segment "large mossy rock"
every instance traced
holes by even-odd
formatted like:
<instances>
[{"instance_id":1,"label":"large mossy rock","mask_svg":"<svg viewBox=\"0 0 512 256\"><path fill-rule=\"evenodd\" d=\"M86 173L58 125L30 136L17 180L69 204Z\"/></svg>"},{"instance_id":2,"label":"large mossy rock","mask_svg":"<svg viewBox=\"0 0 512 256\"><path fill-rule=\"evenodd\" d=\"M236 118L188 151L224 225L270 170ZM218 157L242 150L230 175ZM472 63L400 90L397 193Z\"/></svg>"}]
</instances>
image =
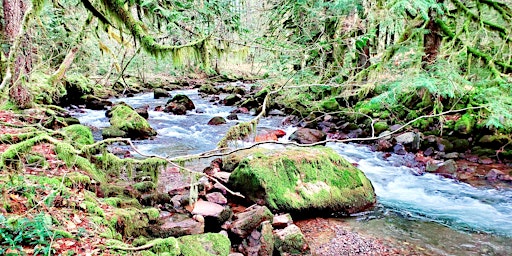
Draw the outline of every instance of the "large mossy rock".
<instances>
[{"instance_id":1,"label":"large mossy rock","mask_svg":"<svg viewBox=\"0 0 512 256\"><path fill-rule=\"evenodd\" d=\"M137 139L142 139L157 135L156 132L143 117L138 114L134 109L129 106L125 104L118 104L113 107L107 114L111 116L110 119L110 123L113 128L116 128L126 133L126 137Z\"/></svg>"},{"instance_id":2,"label":"large mossy rock","mask_svg":"<svg viewBox=\"0 0 512 256\"><path fill-rule=\"evenodd\" d=\"M239 191L253 201L266 204L269 208L278 211L300 212L314 214L319 211L323 214L336 213L353 213L362 211L375 204L376 196L372 184L361 171L345 160L330 148L318 147L300 148L296 147L278 150L271 150L258 148L238 157L228 156L229 161L240 161L229 178L229 184L235 191Z\"/></svg>"},{"instance_id":3,"label":"large mossy rock","mask_svg":"<svg viewBox=\"0 0 512 256\"><path fill-rule=\"evenodd\" d=\"M218 233L204 233L206 234L191 235L180 237L178 239L179 244L181 251L181 255L186 256L198 256L221 255L226 256L230 253L231 243L228 237Z\"/></svg>"},{"instance_id":4,"label":"large mossy rock","mask_svg":"<svg viewBox=\"0 0 512 256\"><path fill-rule=\"evenodd\" d=\"M79 124L76 124L65 127L60 130L73 141L77 143L85 145L89 145L94 143L94 140L93 135L90 128Z\"/></svg>"}]
</instances>

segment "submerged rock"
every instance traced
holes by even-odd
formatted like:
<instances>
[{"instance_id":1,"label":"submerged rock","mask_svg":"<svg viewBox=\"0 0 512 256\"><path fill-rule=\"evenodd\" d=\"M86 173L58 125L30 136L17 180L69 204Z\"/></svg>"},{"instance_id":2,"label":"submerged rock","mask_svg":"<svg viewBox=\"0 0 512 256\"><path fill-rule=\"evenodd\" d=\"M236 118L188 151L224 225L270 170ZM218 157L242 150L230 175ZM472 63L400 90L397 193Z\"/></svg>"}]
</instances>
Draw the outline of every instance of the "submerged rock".
<instances>
[{"instance_id":1,"label":"submerged rock","mask_svg":"<svg viewBox=\"0 0 512 256\"><path fill-rule=\"evenodd\" d=\"M235 214L235 219L231 225L231 229L230 229L232 233L244 238L251 234L253 230L257 228L262 223L265 221L273 221L273 215L267 207L263 206L258 206L258 205L247 209L243 212Z\"/></svg>"},{"instance_id":2,"label":"submerged rock","mask_svg":"<svg viewBox=\"0 0 512 256\"><path fill-rule=\"evenodd\" d=\"M362 211L373 205L376 200L375 192L371 183L363 173L331 149L323 147L313 147L311 148L292 148L276 150L257 148L240 156L238 164L229 178L229 185L246 196L254 202L263 203L273 210L280 211L302 212L310 214L319 213L323 214L336 213L353 213ZM230 162L237 161L235 157L229 157Z\"/></svg>"}]
</instances>

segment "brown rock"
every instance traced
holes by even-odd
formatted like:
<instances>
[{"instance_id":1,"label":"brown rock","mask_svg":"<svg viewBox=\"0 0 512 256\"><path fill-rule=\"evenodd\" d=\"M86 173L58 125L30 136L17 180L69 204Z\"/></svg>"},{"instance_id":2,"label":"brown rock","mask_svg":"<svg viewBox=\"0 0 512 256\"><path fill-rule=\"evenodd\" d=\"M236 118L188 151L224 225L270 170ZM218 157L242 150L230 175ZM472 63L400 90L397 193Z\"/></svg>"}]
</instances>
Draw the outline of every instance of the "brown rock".
<instances>
[{"instance_id":1,"label":"brown rock","mask_svg":"<svg viewBox=\"0 0 512 256\"><path fill-rule=\"evenodd\" d=\"M227 200L226 197L223 196L222 193L218 192L215 192L211 193L205 195L206 199L210 202L218 204L223 205L227 204Z\"/></svg>"},{"instance_id":2,"label":"brown rock","mask_svg":"<svg viewBox=\"0 0 512 256\"><path fill-rule=\"evenodd\" d=\"M300 144L309 144L318 142L322 141L326 139L326 135L323 131L307 128L298 128L294 133L290 135L290 140L296 142Z\"/></svg>"},{"instance_id":3,"label":"brown rock","mask_svg":"<svg viewBox=\"0 0 512 256\"><path fill-rule=\"evenodd\" d=\"M211 118L208 123L208 125L217 125L226 124L226 120L222 117L218 116Z\"/></svg>"},{"instance_id":4,"label":"brown rock","mask_svg":"<svg viewBox=\"0 0 512 256\"><path fill-rule=\"evenodd\" d=\"M174 215L163 218L159 222L164 223L159 226L154 226L150 228L152 235L159 237L175 237L187 235L198 234L204 233L204 223L199 222L190 217L186 214L174 214Z\"/></svg>"},{"instance_id":5,"label":"brown rock","mask_svg":"<svg viewBox=\"0 0 512 256\"><path fill-rule=\"evenodd\" d=\"M269 209L265 206L259 206L257 205L247 209L243 212L239 213L235 215L236 220L232 222L231 228L231 232L243 238L247 237L256 228L264 221L272 221L273 216Z\"/></svg>"},{"instance_id":6,"label":"brown rock","mask_svg":"<svg viewBox=\"0 0 512 256\"><path fill-rule=\"evenodd\" d=\"M293 221L291 215L287 213L287 214L278 215L274 216L272 224L273 227L277 229L282 229L290 225L291 224L293 224Z\"/></svg>"}]
</instances>

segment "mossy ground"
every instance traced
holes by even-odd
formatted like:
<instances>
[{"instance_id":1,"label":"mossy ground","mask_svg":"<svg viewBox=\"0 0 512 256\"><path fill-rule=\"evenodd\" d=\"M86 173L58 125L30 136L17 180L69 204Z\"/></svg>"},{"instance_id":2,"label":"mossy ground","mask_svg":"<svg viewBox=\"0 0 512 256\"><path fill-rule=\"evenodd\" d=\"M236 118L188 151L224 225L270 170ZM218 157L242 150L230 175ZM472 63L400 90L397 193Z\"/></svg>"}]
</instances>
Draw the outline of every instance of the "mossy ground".
<instances>
[{"instance_id":1,"label":"mossy ground","mask_svg":"<svg viewBox=\"0 0 512 256\"><path fill-rule=\"evenodd\" d=\"M31 123L19 119L20 115L16 115L11 111L1 110L0 115L0 158L2 167L0 171L0 212L3 217L14 220L22 216L30 223L37 223L36 217L40 214L50 217L51 221L42 228L55 235L51 244L47 249L51 250L51 254L83 253L112 255L110 250L104 246L107 239L129 240L146 234L146 228L159 218L160 210L153 208L143 208L135 196L143 192L151 192L155 187L158 177L158 172L165 168L167 162L160 159L137 160L131 159L120 159L107 152L105 145L96 147L89 128L79 125L72 125L55 131L35 126ZM29 243L28 239L11 246L20 246L14 249L5 244L0 244L0 253L5 248L22 254L33 250L37 244L41 246L44 241ZM151 178L151 180L137 183L134 179L140 175ZM123 183L118 182L120 174L133 178ZM44 117L34 117L33 120L40 120ZM128 190L131 185L136 189ZM106 192L113 195L105 196Z\"/></svg>"},{"instance_id":2,"label":"mossy ground","mask_svg":"<svg viewBox=\"0 0 512 256\"><path fill-rule=\"evenodd\" d=\"M253 151L242 159L230 177L230 183L235 189L245 192L253 201L264 200L273 210L298 212L310 209L323 210L334 212L347 212L362 210L375 202L375 196L372 185L362 172L343 159L331 149L323 147L316 147L312 148L297 148L275 151L259 149Z\"/></svg>"}]
</instances>

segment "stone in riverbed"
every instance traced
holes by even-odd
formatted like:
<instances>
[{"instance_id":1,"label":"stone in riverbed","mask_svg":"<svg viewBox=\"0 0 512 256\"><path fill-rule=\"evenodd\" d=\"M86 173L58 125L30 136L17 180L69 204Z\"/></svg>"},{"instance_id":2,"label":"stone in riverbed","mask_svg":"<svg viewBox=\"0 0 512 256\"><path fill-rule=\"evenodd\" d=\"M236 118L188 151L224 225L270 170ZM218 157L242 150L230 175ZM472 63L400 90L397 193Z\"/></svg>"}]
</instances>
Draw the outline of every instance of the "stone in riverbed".
<instances>
[{"instance_id":1,"label":"stone in riverbed","mask_svg":"<svg viewBox=\"0 0 512 256\"><path fill-rule=\"evenodd\" d=\"M218 192L214 192L210 193L205 195L207 196L205 196L208 201L214 203L221 205L223 205L227 204L227 200L226 197L223 196L222 193Z\"/></svg>"},{"instance_id":2,"label":"stone in riverbed","mask_svg":"<svg viewBox=\"0 0 512 256\"><path fill-rule=\"evenodd\" d=\"M164 111L167 112L171 112L178 115L183 115L185 114L187 110L191 110L195 109L195 106L188 96L182 94L178 94L168 101L165 107Z\"/></svg>"},{"instance_id":3,"label":"stone in riverbed","mask_svg":"<svg viewBox=\"0 0 512 256\"><path fill-rule=\"evenodd\" d=\"M257 228L262 222L267 221L272 221L273 215L267 207L263 206L256 205L256 206L248 208L243 212L235 214L235 220L231 224L231 229L230 227L231 232L243 238L244 238L251 234L253 230Z\"/></svg>"},{"instance_id":4,"label":"stone in riverbed","mask_svg":"<svg viewBox=\"0 0 512 256\"><path fill-rule=\"evenodd\" d=\"M326 134L323 132L319 130L307 128L300 128L295 131L295 132L291 134L289 139L296 142L300 144L309 144L318 142L322 141L326 139Z\"/></svg>"},{"instance_id":5,"label":"stone in riverbed","mask_svg":"<svg viewBox=\"0 0 512 256\"><path fill-rule=\"evenodd\" d=\"M277 229L282 229L294 223L293 222L291 215L287 213L288 214L276 215L275 215L273 219L272 226Z\"/></svg>"},{"instance_id":6,"label":"stone in riverbed","mask_svg":"<svg viewBox=\"0 0 512 256\"><path fill-rule=\"evenodd\" d=\"M228 207L222 206L218 204L206 201L198 201L194 204L194 208L191 213L195 215L200 215L204 217L206 226L209 229L218 229L222 223L223 223L232 216L232 210Z\"/></svg>"},{"instance_id":7,"label":"stone in riverbed","mask_svg":"<svg viewBox=\"0 0 512 256\"><path fill-rule=\"evenodd\" d=\"M106 115L110 116L110 123L112 128L110 131L114 132L114 128L122 131L126 133L123 137L127 137L137 139L143 139L154 136L158 133L149 125L149 123L132 108L124 103L119 103L113 107ZM103 135L109 136L104 129ZM120 135L123 133L117 133L114 135Z\"/></svg>"},{"instance_id":8,"label":"stone in riverbed","mask_svg":"<svg viewBox=\"0 0 512 256\"><path fill-rule=\"evenodd\" d=\"M335 213L353 213L362 211L372 206L376 200L375 192L371 183L363 173L331 149L320 147L277 149L273 150L260 148L256 148L248 151L226 157L223 164L236 166L229 179L229 184L233 190L240 192L253 202L258 203L263 203L273 210L297 212L313 214L318 213L324 214ZM238 166L234 163L238 161Z\"/></svg>"},{"instance_id":9,"label":"stone in riverbed","mask_svg":"<svg viewBox=\"0 0 512 256\"><path fill-rule=\"evenodd\" d=\"M186 214L174 214L174 215L162 218L160 221L163 224L150 228L150 232L151 232L153 236L162 237L176 237L186 235L199 234L204 233L204 223L199 222L190 217Z\"/></svg>"},{"instance_id":10,"label":"stone in riverbed","mask_svg":"<svg viewBox=\"0 0 512 256\"><path fill-rule=\"evenodd\" d=\"M274 247L273 228L269 221L263 221L257 229L253 230L249 236L245 239L243 241L241 245L241 250L245 255L264 256L272 255L273 253Z\"/></svg>"},{"instance_id":11,"label":"stone in riverbed","mask_svg":"<svg viewBox=\"0 0 512 256\"><path fill-rule=\"evenodd\" d=\"M154 99L165 98L170 97L170 95L167 91L167 90L160 88L156 88L156 90L155 88L153 92L154 94Z\"/></svg>"},{"instance_id":12,"label":"stone in riverbed","mask_svg":"<svg viewBox=\"0 0 512 256\"><path fill-rule=\"evenodd\" d=\"M275 244L275 248L279 251L280 255L311 255L310 249L305 237L300 228L293 224L281 230L277 230L274 232Z\"/></svg>"},{"instance_id":13,"label":"stone in riverbed","mask_svg":"<svg viewBox=\"0 0 512 256\"><path fill-rule=\"evenodd\" d=\"M229 239L225 236L221 234L215 233L204 233L206 234L201 234L185 236L177 238L181 252L182 253L178 255L189 256L197 256L202 255L209 256L213 256L217 255L222 256L228 255L230 253L231 243Z\"/></svg>"},{"instance_id":14,"label":"stone in riverbed","mask_svg":"<svg viewBox=\"0 0 512 256\"><path fill-rule=\"evenodd\" d=\"M217 125L226 124L226 120L222 117L218 116L216 116L212 118L208 121L208 125Z\"/></svg>"}]
</instances>

